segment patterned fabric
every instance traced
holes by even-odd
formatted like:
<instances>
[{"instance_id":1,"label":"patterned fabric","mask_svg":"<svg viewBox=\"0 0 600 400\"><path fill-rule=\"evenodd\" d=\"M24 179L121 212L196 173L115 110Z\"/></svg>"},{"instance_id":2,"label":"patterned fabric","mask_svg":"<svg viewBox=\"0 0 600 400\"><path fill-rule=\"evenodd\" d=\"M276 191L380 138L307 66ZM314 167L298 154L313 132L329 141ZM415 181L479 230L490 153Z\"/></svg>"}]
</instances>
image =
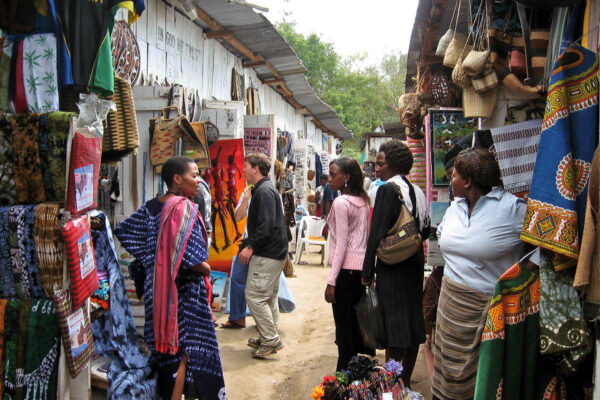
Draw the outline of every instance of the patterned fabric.
<instances>
[{"instance_id":1,"label":"patterned fabric","mask_svg":"<svg viewBox=\"0 0 600 400\"><path fill-rule=\"evenodd\" d=\"M42 286L39 271L37 255L35 247L34 232L35 206L14 206L9 209L7 230L9 231L9 239L13 280L15 284L17 292L17 296L22 299L37 298L45 298Z\"/></svg>"},{"instance_id":2,"label":"patterned fabric","mask_svg":"<svg viewBox=\"0 0 600 400\"><path fill-rule=\"evenodd\" d=\"M43 187L43 182L38 143L38 135L40 114L21 114L14 115L11 121L12 127L13 170L18 202L22 204L36 204L45 201L45 193Z\"/></svg>"},{"instance_id":3,"label":"patterned fabric","mask_svg":"<svg viewBox=\"0 0 600 400\"><path fill-rule=\"evenodd\" d=\"M13 99L13 108L10 110L16 113L27 113L28 109L27 104L24 84L23 69L23 39L19 39L14 42L13 49L13 63L11 63L11 79L14 83Z\"/></svg>"},{"instance_id":4,"label":"patterned fabric","mask_svg":"<svg viewBox=\"0 0 600 400\"><path fill-rule=\"evenodd\" d=\"M56 37L52 34L35 34L26 36L23 42L23 72L27 103L29 112L38 113L53 111L57 111L59 107L58 85L57 78L57 63L56 58L57 48Z\"/></svg>"},{"instance_id":5,"label":"patterned fabric","mask_svg":"<svg viewBox=\"0 0 600 400\"><path fill-rule=\"evenodd\" d=\"M65 197L65 181L64 177L66 174L66 156L67 140L72 119L77 114L65 112L56 112L48 114L48 167L51 177L52 187L52 191L46 193L46 197L47 201L64 201Z\"/></svg>"},{"instance_id":6,"label":"patterned fabric","mask_svg":"<svg viewBox=\"0 0 600 400\"><path fill-rule=\"evenodd\" d=\"M473 398L475 387L480 344L490 301L489 296L453 281L444 276L438 306L434 346L434 370L432 378L432 394L441 399L453 399L460 400Z\"/></svg>"},{"instance_id":7,"label":"patterned fabric","mask_svg":"<svg viewBox=\"0 0 600 400\"><path fill-rule=\"evenodd\" d=\"M107 310L109 309L110 291L109 279L101 279L98 273L98 288L92 295L90 299L92 308Z\"/></svg>"},{"instance_id":8,"label":"patterned fabric","mask_svg":"<svg viewBox=\"0 0 600 400\"><path fill-rule=\"evenodd\" d=\"M185 394L203 393L206 399L226 399L223 376L217 340L208 304L204 280L201 275L191 271L190 268L206 260L207 256L206 242L203 238L200 224L194 224L176 281L178 294L179 351L176 355L153 353L159 377L159 391L162 397L170 398L174 382L173 374L175 373L184 353L188 354L188 365L186 371L186 383ZM153 272L162 205L156 198L149 201L116 228L115 233L123 247L145 266L147 272L144 287L145 319L144 334L146 343L151 349L155 348L153 322Z\"/></svg>"},{"instance_id":9,"label":"patterned fabric","mask_svg":"<svg viewBox=\"0 0 600 400\"><path fill-rule=\"evenodd\" d=\"M16 390L16 375L17 353L17 345L19 334L19 320L20 300L9 300L6 305L4 319L4 337L3 358L2 360L3 366L2 370L3 374L3 400L9 400L14 398Z\"/></svg>"},{"instance_id":10,"label":"patterned fabric","mask_svg":"<svg viewBox=\"0 0 600 400\"><path fill-rule=\"evenodd\" d=\"M71 308L71 299L67 290L56 290L54 296L54 301L58 323L62 339L68 369L71 377L76 377L88 363L94 352L94 343L90 321L88 316L87 305L78 309Z\"/></svg>"},{"instance_id":11,"label":"patterned fabric","mask_svg":"<svg viewBox=\"0 0 600 400\"><path fill-rule=\"evenodd\" d=\"M11 250L10 241L11 233L9 235L8 222L10 207L2 207L0 210L0 231L0 297L6 299L17 299L17 293L13 278L11 260Z\"/></svg>"},{"instance_id":12,"label":"patterned fabric","mask_svg":"<svg viewBox=\"0 0 600 400\"><path fill-rule=\"evenodd\" d=\"M4 318L7 300L3 299L0 299L0 360L4 360L3 359L4 336ZM3 377L2 362L0 361L0 398L2 398Z\"/></svg>"},{"instance_id":13,"label":"patterned fabric","mask_svg":"<svg viewBox=\"0 0 600 400\"><path fill-rule=\"evenodd\" d=\"M573 279L568 271L555 271L553 264L553 253L542 250L540 260L540 278L541 286L540 309L540 352L543 356L552 355L560 371L566 375L571 375L576 372L584 357L591 350L589 333L582 314L582 309L577 292L573 287Z\"/></svg>"},{"instance_id":14,"label":"patterned fabric","mask_svg":"<svg viewBox=\"0 0 600 400\"><path fill-rule=\"evenodd\" d=\"M537 358L539 350L539 314L540 282L535 274L518 263L506 271L499 279L492 296L481 343L474 399L534 399Z\"/></svg>"},{"instance_id":15,"label":"patterned fabric","mask_svg":"<svg viewBox=\"0 0 600 400\"><path fill-rule=\"evenodd\" d=\"M22 300L20 302L18 324L17 352L16 361L16 367L15 394L14 399L24 399L24 383L22 379L24 372L26 351L27 343L28 323L31 304L31 300Z\"/></svg>"},{"instance_id":16,"label":"patterned fabric","mask_svg":"<svg viewBox=\"0 0 600 400\"><path fill-rule=\"evenodd\" d=\"M0 111L9 111L9 97L8 95L9 91L10 71L13 43L10 39L4 37L0 39Z\"/></svg>"},{"instance_id":17,"label":"patterned fabric","mask_svg":"<svg viewBox=\"0 0 600 400\"><path fill-rule=\"evenodd\" d=\"M18 206L14 206L10 208L8 215L8 225L4 228L8 228L9 234L10 257L12 270L13 281L15 285L17 297L21 299L32 298L32 289L27 270L27 265L24 254L23 243L25 224L25 208Z\"/></svg>"},{"instance_id":18,"label":"patterned fabric","mask_svg":"<svg viewBox=\"0 0 600 400\"><path fill-rule=\"evenodd\" d=\"M583 228L587 195L587 183L590 172L592 158L598 142L598 55L575 44L559 57L553 69L548 92L546 113L544 117L542 131L521 239L535 245L575 259L578 257L580 236Z\"/></svg>"},{"instance_id":19,"label":"patterned fabric","mask_svg":"<svg viewBox=\"0 0 600 400\"><path fill-rule=\"evenodd\" d=\"M78 309L84 304L86 299L98 288L97 272L93 246L88 218L86 215L67 222L62 228L62 232L67 256L67 262L69 269L71 294L74 309Z\"/></svg>"},{"instance_id":20,"label":"patterned fabric","mask_svg":"<svg viewBox=\"0 0 600 400\"><path fill-rule=\"evenodd\" d=\"M24 372L24 384L25 400L51 400L56 399L58 378L58 361L60 340L55 308L52 300L32 300L28 318L27 334L26 338Z\"/></svg>"},{"instance_id":21,"label":"patterned fabric","mask_svg":"<svg viewBox=\"0 0 600 400\"><path fill-rule=\"evenodd\" d=\"M149 356L144 354L140 351L135 326L129 305L122 271L117 261L117 256L109 223L104 215L97 212L93 212L101 217L105 225L105 230L92 230L96 262L100 270L106 269L108 273L109 285L111 290L109 311L92 322L92 328L95 346L95 352L110 358L111 362L107 371L108 379L108 398L116 400L152 400L157 397L156 376L152 371Z\"/></svg>"},{"instance_id":22,"label":"patterned fabric","mask_svg":"<svg viewBox=\"0 0 600 400\"><path fill-rule=\"evenodd\" d=\"M178 196L172 196L166 203L161 213L161 220L158 233L153 282L154 294L153 315L156 350L161 353L176 354L179 346L178 340L179 336L177 320L177 306L178 302L177 295L176 278L186 249L188 240L195 224L201 224L201 216L198 212L198 206L185 198Z\"/></svg>"},{"instance_id":23,"label":"patterned fabric","mask_svg":"<svg viewBox=\"0 0 600 400\"><path fill-rule=\"evenodd\" d=\"M9 116L0 115L0 206L6 206L18 204L14 180L13 165L12 140L12 128Z\"/></svg>"},{"instance_id":24,"label":"patterned fabric","mask_svg":"<svg viewBox=\"0 0 600 400\"><path fill-rule=\"evenodd\" d=\"M98 137L88 137L76 131L71 146L69 173L67 191L66 209L72 213L76 214L80 214L86 211L97 208L97 201L98 185L102 148L102 138Z\"/></svg>"},{"instance_id":25,"label":"patterned fabric","mask_svg":"<svg viewBox=\"0 0 600 400\"><path fill-rule=\"evenodd\" d=\"M520 197L524 197L528 194L533 176L537 152L540 139L542 124L542 120L533 120L491 129L491 133L494 143L496 152L495 154L499 164L501 172L503 185L505 190Z\"/></svg>"}]
</instances>

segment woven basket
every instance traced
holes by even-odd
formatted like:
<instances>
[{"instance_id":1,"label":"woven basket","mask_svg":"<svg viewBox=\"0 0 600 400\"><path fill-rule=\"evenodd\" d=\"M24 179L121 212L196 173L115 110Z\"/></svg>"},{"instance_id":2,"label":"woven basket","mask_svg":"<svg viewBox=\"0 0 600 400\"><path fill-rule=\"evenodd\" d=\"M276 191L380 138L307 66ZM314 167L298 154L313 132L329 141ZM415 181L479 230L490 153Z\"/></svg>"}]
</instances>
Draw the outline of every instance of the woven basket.
<instances>
[{"instance_id":1,"label":"woven basket","mask_svg":"<svg viewBox=\"0 0 600 400\"><path fill-rule=\"evenodd\" d=\"M479 93L484 93L499 86L500 84L498 77L495 71L490 68L489 71L479 78L472 79L471 83L474 90Z\"/></svg>"},{"instance_id":2,"label":"woven basket","mask_svg":"<svg viewBox=\"0 0 600 400\"><path fill-rule=\"evenodd\" d=\"M465 118L488 118L494 114L498 89L494 88L484 93L478 93L472 88L465 88L463 91L463 106Z\"/></svg>"},{"instance_id":3,"label":"woven basket","mask_svg":"<svg viewBox=\"0 0 600 400\"><path fill-rule=\"evenodd\" d=\"M63 288L63 270L64 246L59 223L59 205L56 203L42 203L35 208L34 217L34 238L41 280L44 292L47 298L52 298L55 285L59 288Z\"/></svg>"},{"instance_id":4,"label":"woven basket","mask_svg":"<svg viewBox=\"0 0 600 400\"><path fill-rule=\"evenodd\" d=\"M482 50L484 51L471 50L465 57L462 63L463 67L464 73L470 77L477 77L481 75L484 71L486 66L490 63L489 58L490 50Z\"/></svg>"},{"instance_id":5,"label":"woven basket","mask_svg":"<svg viewBox=\"0 0 600 400\"><path fill-rule=\"evenodd\" d=\"M462 88L466 88L471 86L471 79L465 73L463 67L462 60L459 59L456 64L452 71L452 81L458 86Z\"/></svg>"},{"instance_id":6,"label":"woven basket","mask_svg":"<svg viewBox=\"0 0 600 400\"><path fill-rule=\"evenodd\" d=\"M435 103L440 105L444 107L449 107L453 105L454 99L452 91L451 84L445 72L443 71L437 71L432 77L430 84L430 93L433 97Z\"/></svg>"},{"instance_id":7,"label":"woven basket","mask_svg":"<svg viewBox=\"0 0 600 400\"><path fill-rule=\"evenodd\" d=\"M453 29L448 29L446 32L440 39L436 50L435 55L440 57L444 56L445 53L452 39L455 34Z\"/></svg>"},{"instance_id":8,"label":"woven basket","mask_svg":"<svg viewBox=\"0 0 600 400\"><path fill-rule=\"evenodd\" d=\"M463 34L457 33L456 34L449 44L444 54L443 65L450 68L454 68L455 65L459 58L463 55L463 58L470 51L471 47L465 43L467 39Z\"/></svg>"},{"instance_id":9,"label":"woven basket","mask_svg":"<svg viewBox=\"0 0 600 400\"><path fill-rule=\"evenodd\" d=\"M108 98L115 102L117 110L109 112L103 137L102 150L102 161L117 161L126 155L136 150L139 145L139 137L135 106L131 87L129 83L125 80L115 76L114 81L114 94Z\"/></svg>"}]
</instances>

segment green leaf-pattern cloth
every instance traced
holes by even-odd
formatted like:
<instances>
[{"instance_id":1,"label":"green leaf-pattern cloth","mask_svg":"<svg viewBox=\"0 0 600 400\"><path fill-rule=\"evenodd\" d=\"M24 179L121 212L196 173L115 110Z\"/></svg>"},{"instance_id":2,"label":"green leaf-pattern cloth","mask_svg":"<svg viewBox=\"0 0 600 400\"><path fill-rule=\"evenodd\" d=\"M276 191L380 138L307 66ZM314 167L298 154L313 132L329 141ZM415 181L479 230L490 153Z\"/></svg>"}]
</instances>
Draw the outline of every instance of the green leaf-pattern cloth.
<instances>
[{"instance_id":1,"label":"green leaf-pattern cloth","mask_svg":"<svg viewBox=\"0 0 600 400\"><path fill-rule=\"evenodd\" d=\"M59 102L57 76L57 61L56 57L57 47L56 38L53 34L45 33L43 34L36 34L25 37L23 44L23 74L27 103L29 112L41 113L59 110Z\"/></svg>"},{"instance_id":2,"label":"green leaf-pattern cloth","mask_svg":"<svg viewBox=\"0 0 600 400\"><path fill-rule=\"evenodd\" d=\"M56 400L58 375L59 333L55 307L53 301L47 300L32 300L28 319L27 336L27 344L25 352L24 377L25 400Z\"/></svg>"},{"instance_id":3,"label":"green leaf-pattern cloth","mask_svg":"<svg viewBox=\"0 0 600 400\"><path fill-rule=\"evenodd\" d=\"M9 87L10 69L13 45L13 41L5 37L0 38L0 111L9 112Z\"/></svg>"},{"instance_id":4,"label":"green leaf-pattern cloth","mask_svg":"<svg viewBox=\"0 0 600 400\"><path fill-rule=\"evenodd\" d=\"M552 263L553 253L546 250L541 250L540 265L540 353L544 356L552 356L561 372L566 375L571 375L577 371L579 365L590 350L590 336L585 322L583 318L582 309L577 292L573 287L573 277L570 270L556 271Z\"/></svg>"}]
</instances>

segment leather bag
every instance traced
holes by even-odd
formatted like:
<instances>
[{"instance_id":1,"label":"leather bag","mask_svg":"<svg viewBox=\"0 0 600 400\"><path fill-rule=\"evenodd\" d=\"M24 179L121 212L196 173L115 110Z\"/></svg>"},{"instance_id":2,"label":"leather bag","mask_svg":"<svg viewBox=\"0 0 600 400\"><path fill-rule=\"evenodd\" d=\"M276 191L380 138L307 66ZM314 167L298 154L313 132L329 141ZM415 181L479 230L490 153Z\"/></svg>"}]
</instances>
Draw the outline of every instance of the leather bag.
<instances>
[{"instance_id":1,"label":"leather bag","mask_svg":"<svg viewBox=\"0 0 600 400\"><path fill-rule=\"evenodd\" d=\"M401 210L398 219L392 228L387 232L385 237L380 242L376 252L378 259L384 263L390 265L398 264L414 255L420 249L422 242L421 235L419 231L416 214L416 197L413 201L413 214L409 211L405 204L400 187L395 185L401 205Z\"/></svg>"},{"instance_id":2,"label":"leather bag","mask_svg":"<svg viewBox=\"0 0 600 400\"><path fill-rule=\"evenodd\" d=\"M150 157L151 163L155 168L155 173L160 173L162 169L162 165L171 157L178 155L176 147L181 138L181 154L188 156L196 161L205 160L207 164L209 155L206 143L202 143L198 132L197 134L194 128L183 114L182 114L177 106L169 106L162 110L161 117L156 120L154 124L153 135L150 150ZM174 119L170 119L166 116L169 110L177 110L177 115Z\"/></svg>"}]
</instances>

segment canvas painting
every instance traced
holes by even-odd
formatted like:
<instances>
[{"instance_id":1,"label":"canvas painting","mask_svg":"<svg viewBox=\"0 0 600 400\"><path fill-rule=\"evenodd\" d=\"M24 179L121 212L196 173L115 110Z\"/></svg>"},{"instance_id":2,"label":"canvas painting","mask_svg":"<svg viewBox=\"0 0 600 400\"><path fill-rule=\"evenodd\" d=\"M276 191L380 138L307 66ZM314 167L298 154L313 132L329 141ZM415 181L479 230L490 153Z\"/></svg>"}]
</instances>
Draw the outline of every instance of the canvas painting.
<instances>
[{"instance_id":1,"label":"canvas painting","mask_svg":"<svg viewBox=\"0 0 600 400\"><path fill-rule=\"evenodd\" d=\"M271 157L271 142L272 136L270 128L244 128L244 146L246 154L261 153Z\"/></svg>"},{"instance_id":2,"label":"canvas painting","mask_svg":"<svg viewBox=\"0 0 600 400\"><path fill-rule=\"evenodd\" d=\"M442 160L443 156L461 139L467 135L472 134L477 125L477 118L465 118L462 109L429 109L430 121L430 126L432 149L432 157L433 185L446 186L449 184L449 180L446 176L445 169Z\"/></svg>"},{"instance_id":3,"label":"canvas painting","mask_svg":"<svg viewBox=\"0 0 600 400\"><path fill-rule=\"evenodd\" d=\"M224 297L226 283L228 274L226 272L218 271L211 271L210 276L210 280L213 287L211 303L212 310L218 312L221 310L223 297Z\"/></svg>"},{"instance_id":4,"label":"canvas painting","mask_svg":"<svg viewBox=\"0 0 600 400\"><path fill-rule=\"evenodd\" d=\"M239 245L245 228L246 219L236 223L234 215L236 206L240 197L246 186L246 181L244 173L244 144L242 139L218 140L210 147L209 152L211 156L211 166L205 174L205 179L211 188L212 199L211 222L213 229L211 237L212 241L210 249L208 262L213 269L229 272L232 258L237 255Z\"/></svg>"}]
</instances>

